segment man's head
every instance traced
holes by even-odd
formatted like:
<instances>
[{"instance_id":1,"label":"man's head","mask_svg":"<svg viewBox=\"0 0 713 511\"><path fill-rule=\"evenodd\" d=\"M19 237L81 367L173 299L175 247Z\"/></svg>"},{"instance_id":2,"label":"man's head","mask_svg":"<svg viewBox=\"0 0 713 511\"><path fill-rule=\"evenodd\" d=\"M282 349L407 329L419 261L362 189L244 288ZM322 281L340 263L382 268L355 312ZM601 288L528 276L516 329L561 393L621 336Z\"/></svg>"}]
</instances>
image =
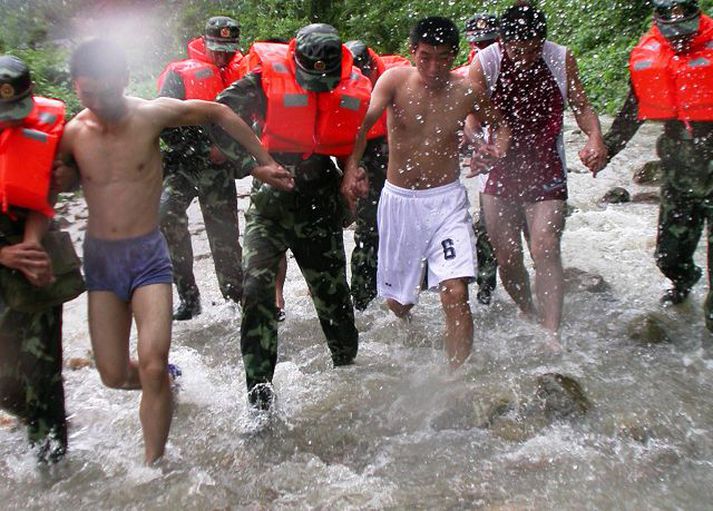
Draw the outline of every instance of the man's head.
<instances>
[{"instance_id":1,"label":"man's head","mask_svg":"<svg viewBox=\"0 0 713 511\"><path fill-rule=\"evenodd\" d=\"M296 65L296 80L304 89L315 92L327 92L334 89L341 79L342 57L342 45L341 40L335 28L328 24L317 23L306 26L299 30L295 39L295 46L294 57Z\"/></svg>"},{"instance_id":2,"label":"man's head","mask_svg":"<svg viewBox=\"0 0 713 511\"><path fill-rule=\"evenodd\" d=\"M238 22L230 17L222 16L216 16L210 18L206 23L203 39L207 53L216 66L223 68L226 67L235 54L239 49L238 45L240 33L240 26Z\"/></svg>"},{"instance_id":3,"label":"man's head","mask_svg":"<svg viewBox=\"0 0 713 511\"><path fill-rule=\"evenodd\" d=\"M411 31L409 38L411 52L414 58L415 66L425 83L430 86L435 86L446 82L458 51L459 43L459 32L454 23L449 19L441 17L429 17L418 21Z\"/></svg>"},{"instance_id":4,"label":"man's head","mask_svg":"<svg viewBox=\"0 0 713 511\"><path fill-rule=\"evenodd\" d=\"M23 61L16 57L3 54L0 58L0 127L17 124L30 114L33 107L32 92L32 82L29 69Z\"/></svg>"},{"instance_id":5,"label":"man's head","mask_svg":"<svg viewBox=\"0 0 713 511\"><path fill-rule=\"evenodd\" d=\"M701 12L697 0L653 0L654 12L654 21L662 35L668 39L676 49L683 49L691 39L699 31Z\"/></svg>"},{"instance_id":6,"label":"man's head","mask_svg":"<svg viewBox=\"0 0 713 511\"><path fill-rule=\"evenodd\" d=\"M83 106L87 108L100 118L110 120L123 113L124 103L123 92L128 83L129 72L127 61L124 52L115 44L107 40L93 39L81 44L73 53L70 62L70 73L75 85L75 89L78 97Z\"/></svg>"},{"instance_id":7,"label":"man's head","mask_svg":"<svg viewBox=\"0 0 713 511\"><path fill-rule=\"evenodd\" d=\"M498 21L495 15L484 13L478 13L466 21L465 26L466 37L471 49L482 49L498 40L499 34Z\"/></svg>"},{"instance_id":8,"label":"man's head","mask_svg":"<svg viewBox=\"0 0 713 511\"><path fill-rule=\"evenodd\" d=\"M368 46L362 40L353 40L345 43L345 45L350 51L353 57L355 66L359 68L364 75L372 80L372 84L376 76L377 66L369 52Z\"/></svg>"},{"instance_id":9,"label":"man's head","mask_svg":"<svg viewBox=\"0 0 713 511\"><path fill-rule=\"evenodd\" d=\"M544 43L547 36L547 25L545 15L542 11L527 4L521 4L508 8L499 19L500 37L509 58L518 66L524 68L529 68L541 58Z\"/></svg>"}]
</instances>

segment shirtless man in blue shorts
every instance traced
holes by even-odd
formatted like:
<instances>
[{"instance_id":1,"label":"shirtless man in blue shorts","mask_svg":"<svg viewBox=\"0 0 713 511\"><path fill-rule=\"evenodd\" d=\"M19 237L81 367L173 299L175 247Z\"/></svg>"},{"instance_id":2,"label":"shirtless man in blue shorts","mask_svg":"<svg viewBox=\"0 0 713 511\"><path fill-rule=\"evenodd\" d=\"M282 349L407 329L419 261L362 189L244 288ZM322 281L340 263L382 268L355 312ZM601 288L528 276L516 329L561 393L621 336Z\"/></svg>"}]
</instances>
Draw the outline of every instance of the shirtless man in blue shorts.
<instances>
[{"instance_id":1,"label":"shirtless man in blue shorts","mask_svg":"<svg viewBox=\"0 0 713 511\"><path fill-rule=\"evenodd\" d=\"M274 183L276 179L291 179L290 173L275 163L246 124L226 106L213 102L161 98L151 101L123 95L129 75L125 56L121 50L107 41L93 40L80 45L73 54L70 69L78 97L85 109L67 124L60 148L60 159L77 165L59 165L56 171L59 187L70 188L72 181L81 180L89 212L87 233L84 246L84 262L88 292L89 330L98 370L105 385L112 388L141 390L140 418L143 431L146 463L152 463L163 455L171 421L172 401L167 365L171 334L172 292L172 270L165 240L158 229L159 200L162 187L162 168L158 137L164 128L217 123L250 152L260 165L253 173L262 173L261 180ZM138 361L130 359L129 340L132 316L136 322L138 337Z\"/></svg>"}]
</instances>

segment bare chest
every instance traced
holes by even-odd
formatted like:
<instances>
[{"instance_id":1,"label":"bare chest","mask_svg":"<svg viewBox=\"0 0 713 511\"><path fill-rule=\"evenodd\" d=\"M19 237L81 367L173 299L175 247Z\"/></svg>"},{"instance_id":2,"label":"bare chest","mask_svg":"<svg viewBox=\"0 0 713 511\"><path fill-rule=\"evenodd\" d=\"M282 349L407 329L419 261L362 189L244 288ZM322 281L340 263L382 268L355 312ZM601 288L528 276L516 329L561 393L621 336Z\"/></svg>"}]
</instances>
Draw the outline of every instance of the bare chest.
<instances>
[{"instance_id":1,"label":"bare chest","mask_svg":"<svg viewBox=\"0 0 713 511\"><path fill-rule=\"evenodd\" d=\"M403 93L397 95L393 107L395 126L409 132L422 132L430 136L435 135L449 136L455 134L462 126L469 111L464 96L454 91L437 94L428 94L421 92L416 92L407 88Z\"/></svg>"}]
</instances>

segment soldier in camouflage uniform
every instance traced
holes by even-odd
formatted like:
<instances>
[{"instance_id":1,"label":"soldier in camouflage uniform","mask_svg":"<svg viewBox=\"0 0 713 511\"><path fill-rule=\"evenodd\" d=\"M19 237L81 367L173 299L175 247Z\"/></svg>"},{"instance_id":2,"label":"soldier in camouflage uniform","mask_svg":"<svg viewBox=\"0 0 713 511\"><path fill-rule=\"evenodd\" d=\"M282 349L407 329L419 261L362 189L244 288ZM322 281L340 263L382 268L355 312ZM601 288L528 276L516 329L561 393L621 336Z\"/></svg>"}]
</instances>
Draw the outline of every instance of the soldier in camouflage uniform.
<instances>
[{"instance_id":1,"label":"soldier in camouflage uniform","mask_svg":"<svg viewBox=\"0 0 713 511\"><path fill-rule=\"evenodd\" d=\"M161 199L161 229L168 243L174 272L174 279L180 300L174 315L174 320L187 320L201 312L200 296L193 272L193 255L186 211L196 196L199 200L221 293L225 299L240 303L242 292L242 270L241 266L242 250L238 240L239 226L233 164L214 148L203 127L187 127L166 130L162 137L165 147L163 155L165 172L164 189ZM239 25L236 21L226 17L213 17L208 20L204 38L207 55L211 57L215 65L224 70L238 50ZM180 99L188 99L184 82L176 73L168 72L158 95Z\"/></svg>"},{"instance_id":2,"label":"soldier in camouflage uniform","mask_svg":"<svg viewBox=\"0 0 713 511\"><path fill-rule=\"evenodd\" d=\"M379 239L376 221L378 201L386 179L386 171L388 164L388 145L386 135L368 140L364 155L361 162L367 173L369 181L369 191L367 197L358 200L356 207L356 226L354 235L355 247L352 252L351 259L351 293L355 308L364 311L377 294L376 286L377 256ZM377 69L368 52L368 48L362 41L356 40L345 43L354 57L354 64L374 83L377 78Z\"/></svg>"},{"instance_id":3,"label":"soldier in camouflage uniform","mask_svg":"<svg viewBox=\"0 0 713 511\"><path fill-rule=\"evenodd\" d=\"M286 177L256 175L253 162L240 147L225 138L220 131L211 129L211 136L224 153L235 159L242 168L241 177L252 172L254 179L250 206L245 215L243 312L241 328L241 348L246 375L249 402L256 408L268 409L273 401L272 380L277 360L277 325L275 301L275 282L279 262L286 250L290 249L306 280L335 366L349 365L357 355L358 335L354 322L354 313L346 278L346 260L343 243L343 228L344 209L339 190L341 173L328 155L313 153L305 158L302 153L270 152L276 161L291 171ZM322 24L315 24L302 28L296 36L295 53L296 69L294 77L304 90L318 93L332 90L339 82L342 63L341 42L335 28ZM256 120L261 124L267 120L267 99L262 82L263 71L258 69L234 83L219 96L217 101L226 104L245 119Z\"/></svg>"},{"instance_id":4,"label":"soldier in camouflage uniform","mask_svg":"<svg viewBox=\"0 0 713 511\"><path fill-rule=\"evenodd\" d=\"M655 256L658 267L674 286L665 292L661 300L664 305L682 303L688 296L692 287L700 278L702 271L694 262L693 256L702 232L704 222L708 222L708 270L709 290L713 276L713 253L711 227L713 219L713 124L709 121L683 121L676 118L670 118L664 122L664 131L657 143L657 151L663 166L663 177ZM700 36L704 22L710 28L709 19L702 15L696 0L654 0L654 23L657 31L666 38L674 52L684 58L690 50L690 43ZM604 138L611 158L622 150L644 121L640 119L640 102L636 92L632 74L632 86L624 105ZM704 307L707 327L713 331L713 294L709 291ZM711 88L713 83L700 80L697 86ZM633 63L634 70L645 69L644 65Z\"/></svg>"},{"instance_id":5,"label":"soldier in camouflage uniform","mask_svg":"<svg viewBox=\"0 0 713 511\"><path fill-rule=\"evenodd\" d=\"M67 433L64 392L62 377L62 349L61 332L62 306L56 306L30 313L10 309L0 298L0 407L19 417L27 424L29 442L39 448L38 454L40 461L56 461L64 455L67 447ZM7 212L0 212L0 272L12 268L20 271L29 279L26 286L41 285L36 279L43 270L51 277L49 258L42 246L31 239L42 237L33 231L38 222L27 219L37 214L28 210L10 207ZM0 136L4 129L21 123L33 108L30 73L23 62L13 57L1 56L0 61ZM10 244L13 238L24 239L19 243ZM28 273L34 273L34 277L27 277Z\"/></svg>"}]
</instances>

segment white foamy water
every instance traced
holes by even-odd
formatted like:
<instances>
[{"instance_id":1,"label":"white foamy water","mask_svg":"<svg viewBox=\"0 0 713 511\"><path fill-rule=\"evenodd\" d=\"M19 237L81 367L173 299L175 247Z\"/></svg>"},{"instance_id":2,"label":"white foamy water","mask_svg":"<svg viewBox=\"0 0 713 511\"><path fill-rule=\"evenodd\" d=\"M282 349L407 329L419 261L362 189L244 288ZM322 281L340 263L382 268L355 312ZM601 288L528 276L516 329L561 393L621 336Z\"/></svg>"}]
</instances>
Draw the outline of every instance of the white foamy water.
<instances>
[{"instance_id":1,"label":"white foamy water","mask_svg":"<svg viewBox=\"0 0 713 511\"><path fill-rule=\"evenodd\" d=\"M440 341L444 326L437 294L424 294L409 326L390 316L379 299L357 317L361 346L355 366L333 370L322 331L295 261L288 267L286 322L280 325L280 353L275 379L278 402L276 414L262 423L247 413L239 337L240 311L222 303L198 207L191 208L197 278L202 292L204 313L194 320L175 324L171 359L183 368L183 382L165 459L158 468L144 468L138 409L139 394L104 389L95 369L65 370L71 441L66 461L56 467L39 469L25 446L24 429L0 429L0 500L6 509L708 509L713 495L713 368L700 346L708 337L700 309L707 290L703 278L686 304L674 310L661 310L657 300L668 284L653 261L657 206L633 204L601 206L596 202L611 186L622 185L633 191L650 190L630 184L631 169L652 158L655 128L647 126L610 168L594 181L575 159L584 137L573 134L570 120L567 135L570 164L570 204L577 209L568 219L563 242L564 265L599 274L612 286L609 293L572 292L566 296L563 336L567 351L560 360L543 355L537 329L517 318L516 308L499 285L492 306L473 305L476 336L473 355L460 371L447 372ZM537 375L556 371L578 380L594 406L585 418L548 424L525 418L519 429L488 427L491 405L508 400L516 408L534 396ZM84 296L65 307L65 357L84 356L89 347ZM638 345L627 336L626 324L644 313L655 313L666 323L672 342L653 347ZM353 230L344 231L347 253L351 253ZM705 267L705 247L701 244L696 260ZM242 193L249 187L245 180L237 185Z\"/></svg>"}]
</instances>

